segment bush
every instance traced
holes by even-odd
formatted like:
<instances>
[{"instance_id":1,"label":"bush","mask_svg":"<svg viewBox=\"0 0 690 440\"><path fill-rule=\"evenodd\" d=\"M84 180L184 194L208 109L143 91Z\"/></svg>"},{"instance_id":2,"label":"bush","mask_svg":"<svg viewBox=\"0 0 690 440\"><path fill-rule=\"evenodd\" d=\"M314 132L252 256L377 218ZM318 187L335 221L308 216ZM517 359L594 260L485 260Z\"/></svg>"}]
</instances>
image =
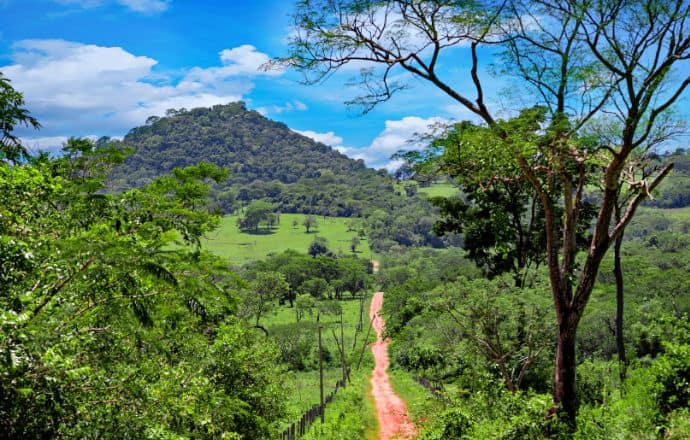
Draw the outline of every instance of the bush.
<instances>
[{"instance_id":1,"label":"bush","mask_svg":"<svg viewBox=\"0 0 690 440\"><path fill-rule=\"evenodd\" d=\"M658 388L656 395L657 404L662 413L666 414L678 409L690 407L690 345L685 345L665 344L665 353L655 360L651 368L653 374Z\"/></svg>"},{"instance_id":2,"label":"bush","mask_svg":"<svg viewBox=\"0 0 690 440\"><path fill-rule=\"evenodd\" d=\"M420 435L419 440L454 440L463 438L462 436L469 430L472 424L471 418L466 415L460 408L452 408L442 412L432 429L428 430Z\"/></svg>"}]
</instances>

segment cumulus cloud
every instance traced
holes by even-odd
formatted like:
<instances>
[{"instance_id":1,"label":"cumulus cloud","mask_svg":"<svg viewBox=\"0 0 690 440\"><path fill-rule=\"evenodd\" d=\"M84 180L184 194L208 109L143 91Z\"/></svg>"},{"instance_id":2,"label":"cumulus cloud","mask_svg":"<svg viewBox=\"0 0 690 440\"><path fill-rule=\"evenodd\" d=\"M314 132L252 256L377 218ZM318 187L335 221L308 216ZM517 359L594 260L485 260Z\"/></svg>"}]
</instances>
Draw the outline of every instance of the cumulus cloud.
<instances>
[{"instance_id":1,"label":"cumulus cloud","mask_svg":"<svg viewBox=\"0 0 690 440\"><path fill-rule=\"evenodd\" d=\"M262 72L255 70L268 56L247 45L225 50L219 53L221 67L193 68L179 81L152 71L157 61L149 57L135 55L119 47L106 47L59 40L24 40L14 44L11 65L0 67L0 71L13 81L13 86L24 93L27 105L43 125L42 133L46 136L87 133L118 134L144 122L149 115L161 116L169 108L183 108L205 107L239 100L253 89L252 78L256 75L275 75L275 72ZM289 105L296 109L305 108L304 104L295 101Z\"/></svg>"},{"instance_id":2,"label":"cumulus cloud","mask_svg":"<svg viewBox=\"0 0 690 440\"><path fill-rule=\"evenodd\" d=\"M66 136L50 136L46 137L35 137L23 138L21 139L22 143L30 152L35 153L41 152L56 153L62 149L63 145L67 143L68 137ZM100 137L96 135L81 136L83 137L95 141ZM114 139L118 139L116 136Z\"/></svg>"},{"instance_id":3,"label":"cumulus cloud","mask_svg":"<svg viewBox=\"0 0 690 440\"><path fill-rule=\"evenodd\" d=\"M408 116L398 120L386 120L384 129L372 142L368 147L358 149L354 148L347 148L344 153L356 159L362 159L370 166L377 168L385 168L390 171L399 167L402 163L389 159L393 154L401 150L418 150L424 148L428 143L427 137L440 130L451 122L441 117L422 118L415 116Z\"/></svg>"},{"instance_id":4,"label":"cumulus cloud","mask_svg":"<svg viewBox=\"0 0 690 440\"><path fill-rule=\"evenodd\" d=\"M235 48L222 50L219 54L222 66L218 67L203 68L197 67L191 69L184 80L184 83L188 86L195 84L199 85L212 84L226 79L231 77L244 76L248 77L261 76L276 76L284 73L284 69L261 69L265 64L270 61L270 57L266 54L258 51L253 45L243 45Z\"/></svg>"},{"instance_id":5,"label":"cumulus cloud","mask_svg":"<svg viewBox=\"0 0 690 440\"><path fill-rule=\"evenodd\" d=\"M290 111L305 111L308 109L307 105L302 102L298 100L289 101L282 105L276 105L264 107L260 107L256 109L260 114L264 115L273 114L277 114Z\"/></svg>"},{"instance_id":6,"label":"cumulus cloud","mask_svg":"<svg viewBox=\"0 0 690 440\"><path fill-rule=\"evenodd\" d=\"M294 131L306 137L308 137L318 142L334 147L342 147L343 138L337 135L332 131L321 133L309 130L300 131L299 129Z\"/></svg>"},{"instance_id":7,"label":"cumulus cloud","mask_svg":"<svg viewBox=\"0 0 690 440\"><path fill-rule=\"evenodd\" d=\"M123 6L132 11L146 14L162 12L168 9L168 8L172 0L115 0L116 3ZM74 4L84 8L92 8L100 6L108 2L105 0L55 0L59 3L64 4Z\"/></svg>"},{"instance_id":8,"label":"cumulus cloud","mask_svg":"<svg viewBox=\"0 0 690 440\"><path fill-rule=\"evenodd\" d=\"M397 120L387 120L383 131L367 147L361 148L343 145L343 138L332 132L321 133L310 131L298 131L299 133L328 145L354 159L362 159L369 166L375 168L383 168L393 171L401 165L400 161L390 159L392 155L400 150L418 150L424 148L428 142L425 137L436 133L448 125L451 121L439 117L423 118L415 116L410 116Z\"/></svg>"}]
</instances>

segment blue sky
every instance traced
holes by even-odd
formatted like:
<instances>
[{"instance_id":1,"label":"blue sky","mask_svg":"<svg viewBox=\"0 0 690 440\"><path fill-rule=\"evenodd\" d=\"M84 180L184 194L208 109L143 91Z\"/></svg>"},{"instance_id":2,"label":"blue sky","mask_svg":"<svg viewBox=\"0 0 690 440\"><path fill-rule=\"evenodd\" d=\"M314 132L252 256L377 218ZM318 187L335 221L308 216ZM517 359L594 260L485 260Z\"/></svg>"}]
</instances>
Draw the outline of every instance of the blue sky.
<instances>
[{"instance_id":1,"label":"blue sky","mask_svg":"<svg viewBox=\"0 0 690 440\"><path fill-rule=\"evenodd\" d=\"M39 132L23 130L19 133L31 148L55 149L69 136L123 136L130 129L143 123L149 115L162 115L167 108L191 108L244 100L249 107L356 158L361 158L374 167L392 167L389 156L399 149L411 147L407 140L429 129L430 125L469 117L469 113L437 90L417 80L409 81L412 87L364 116L359 109L347 108L343 103L358 92L345 85L357 71L335 75L323 85L311 86L300 85L298 73L287 71L260 71L256 68L271 58L286 55L292 0L0 0L0 69L25 96L28 107L44 126ZM454 49L444 68L455 86L468 83L466 49ZM495 77L488 84L487 94L494 96L492 105L510 112L500 101L498 91L507 85Z\"/></svg>"}]
</instances>

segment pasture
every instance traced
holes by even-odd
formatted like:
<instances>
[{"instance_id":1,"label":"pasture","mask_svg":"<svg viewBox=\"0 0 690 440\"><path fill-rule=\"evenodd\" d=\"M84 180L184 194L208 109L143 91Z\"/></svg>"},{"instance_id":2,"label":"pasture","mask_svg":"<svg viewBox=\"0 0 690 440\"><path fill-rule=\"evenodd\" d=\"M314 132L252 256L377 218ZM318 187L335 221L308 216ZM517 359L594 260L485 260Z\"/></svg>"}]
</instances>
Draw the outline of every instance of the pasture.
<instances>
[{"instance_id":1,"label":"pasture","mask_svg":"<svg viewBox=\"0 0 690 440\"><path fill-rule=\"evenodd\" d=\"M302 223L307 215L301 214L280 214L280 223L270 229L261 227L257 232L242 232L237 225L238 215L228 215L222 219L219 228L206 236L202 242L205 248L222 257L228 258L233 264L241 265L250 261L259 260L273 253L279 253L288 249L292 249L302 253L306 253L310 244L316 236L324 237L328 242L328 248L337 255L351 253L350 245L353 237L358 233L353 230L348 231L348 223L354 222L361 225L361 219L316 216L317 226L307 233ZM371 252L366 237L362 237L356 249L357 255L364 258L371 258Z\"/></svg>"}]
</instances>

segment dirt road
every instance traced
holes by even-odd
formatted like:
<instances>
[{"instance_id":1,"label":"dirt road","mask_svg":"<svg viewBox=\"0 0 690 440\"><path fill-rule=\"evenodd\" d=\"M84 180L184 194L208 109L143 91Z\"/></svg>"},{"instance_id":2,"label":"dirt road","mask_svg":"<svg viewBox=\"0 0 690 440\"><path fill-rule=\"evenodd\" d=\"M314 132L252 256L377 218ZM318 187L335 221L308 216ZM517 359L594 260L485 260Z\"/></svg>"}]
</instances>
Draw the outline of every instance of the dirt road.
<instances>
[{"instance_id":1,"label":"dirt road","mask_svg":"<svg viewBox=\"0 0 690 440\"><path fill-rule=\"evenodd\" d=\"M387 373L389 362L387 348L389 341L381 339L385 323L383 319L379 314L383 301L383 292L376 292L372 299L370 309L370 318L378 339L372 346L372 350L375 361L375 368L371 379L372 391L375 401L380 430L379 440L398 439L410 439L415 436L416 430L409 418L405 403L395 393L391 387Z\"/></svg>"}]
</instances>

